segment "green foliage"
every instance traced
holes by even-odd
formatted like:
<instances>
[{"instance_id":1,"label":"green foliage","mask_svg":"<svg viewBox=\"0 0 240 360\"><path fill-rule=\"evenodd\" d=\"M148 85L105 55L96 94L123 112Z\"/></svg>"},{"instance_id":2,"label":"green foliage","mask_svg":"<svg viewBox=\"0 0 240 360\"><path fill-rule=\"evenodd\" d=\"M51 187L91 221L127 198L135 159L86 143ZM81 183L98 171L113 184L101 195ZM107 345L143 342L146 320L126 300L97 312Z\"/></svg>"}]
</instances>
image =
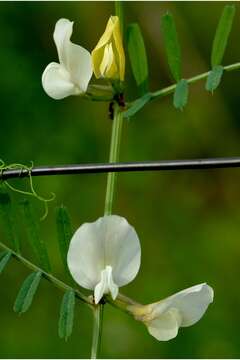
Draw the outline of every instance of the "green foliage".
<instances>
[{"instance_id":1,"label":"green foliage","mask_svg":"<svg viewBox=\"0 0 240 360\"><path fill-rule=\"evenodd\" d=\"M60 338L64 338L66 342L70 336L72 332L74 319L75 299L75 295L73 290L69 290L67 291L66 291L63 297L60 310L60 314L58 328L58 333Z\"/></svg>"},{"instance_id":2,"label":"green foliage","mask_svg":"<svg viewBox=\"0 0 240 360\"><path fill-rule=\"evenodd\" d=\"M185 79L181 79L177 84L174 94L174 98L173 100L174 106L176 109L180 109L182 110L187 103L188 99L188 84L186 80Z\"/></svg>"},{"instance_id":3,"label":"green foliage","mask_svg":"<svg viewBox=\"0 0 240 360\"><path fill-rule=\"evenodd\" d=\"M220 65L216 66L215 65L211 71L210 71L206 82L206 86L205 87L207 91L213 92L219 85L220 84L223 73L224 67Z\"/></svg>"},{"instance_id":4,"label":"green foliage","mask_svg":"<svg viewBox=\"0 0 240 360\"><path fill-rule=\"evenodd\" d=\"M20 289L15 302L14 307L14 311L20 314L21 314L27 311L31 305L35 294L38 288L41 279L42 273L39 271L30 274L24 281Z\"/></svg>"},{"instance_id":5,"label":"green foliage","mask_svg":"<svg viewBox=\"0 0 240 360\"><path fill-rule=\"evenodd\" d=\"M240 317L238 309L240 292L235 280L240 276L239 257L239 201L238 197L240 174L238 170L215 170L148 173L144 174L130 173L121 176L121 196L117 208L124 213L128 202L127 217L133 219L136 230L141 230L142 241L147 240L147 251L143 252L143 261L146 271L141 270L141 280L135 282L133 291L143 299L156 301L198 281L208 281L217 291L217 299L203 319L196 327L189 328L173 341L161 343L154 341L146 331L140 331L138 323L121 316L121 327L128 329L127 340L130 344L127 350L127 357L158 358L202 358L234 357L240 350L238 333ZM63 2L54 8L53 3L27 2L22 7L10 2L1 2L0 21L2 41L1 61L2 65L1 80L2 85L1 102L1 152L8 160L20 157L20 145L24 143L22 162L33 158L36 164L71 163L101 161L106 157L106 135L109 131L110 122L99 116L106 113L106 103L86 103L76 96L60 101L52 100L44 94L39 82L41 69L57 56L51 40L55 22L63 14L78 21L73 34L80 44L85 22L106 17L111 6L110 2L102 2L98 5L82 2ZM153 107L148 103L142 113L145 119L138 124L125 124L129 131L124 140L123 159L138 160L170 159L182 156L200 157L209 154L219 155L239 153L238 86L240 70L229 74L229 79L224 84L224 97L214 97L208 107L206 92L198 91L194 95L200 99L189 104L189 110L182 114L168 107L168 99L160 97ZM17 325L7 316L9 308L9 298L16 287L20 274L12 274L11 279L3 278L1 284L1 335L0 358L7 358L20 353L27 357L38 358L44 352L50 358L58 357L88 358L89 339L79 338L78 334L90 334L90 315L81 317L81 328L66 346L59 346L59 340L52 332L53 326L48 326L49 319L48 312L37 311L30 327L29 322L22 321ZM106 175L65 176L38 179L42 192L47 195L50 187L57 190L59 199L68 197L69 210L77 215L81 198L81 213L97 219L102 207L101 179ZM191 64L200 66L198 46L189 33L194 30L194 39L200 39L202 55L205 61L211 39L212 16L204 16L210 10L212 15L218 12L220 3L175 2L169 4L182 19L186 33L184 48L191 56ZM164 3L123 2L129 19L135 15L143 21L144 28L152 28L150 22L156 15L156 7L160 10ZM123 329L115 329L120 340L110 346L104 341L103 356L125 358L126 348L122 341ZM50 288L43 293L50 310L58 307L59 297L54 295ZM46 226L46 245L52 243L56 234L55 223L50 219ZM89 26L83 35L85 44L96 44L96 28ZM238 33L237 29L230 36L236 46L234 53L239 59ZM159 254L162 261L162 270L156 273L156 258L148 254ZM153 55L150 62L154 69L159 68L159 58ZM58 253L53 251L54 262L58 263ZM39 150L45 134L49 138ZM143 286L152 273L150 285ZM204 26L198 26L196 19L204 22ZM156 241L159 237L159 228L161 224L161 241ZM26 335L32 332L32 338L26 341ZM224 282L219 275L220 271L224 272ZM13 333L18 330L18 334L12 342ZM101 21L100 35L105 28ZM76 197L76 182L79 193ZM24 92L22 84L27 84ZM142 349L139 344L147 344ZM201 82L197 82L196 91ZM189 64L189 71L194 69Z\"/></svg>"},{"instance_id":6,"label":"green foliage","mask_svg":"<svg viewBox=\"0 0 240 360\"><path fill-rule=\"evenodd\" d=\"M11 252L9 251L5 251L1 253L0 254L0 274L1 274L11 257Z\"/></svg>"},{"instance_id":7,"label":"green foliage","mask_svg":"<svg viewBox=\"0 0 240 360\"><path fill-rule=\"evenodd\" d=\"M132 23L127 28L127 42L128 50L132 71L139 90L140 95L143 95L148 92L149 88L148 81L148 64L145 46L143 38L140 27L137 23Z\"/></svg>"},{"instance_id":8,"label":"green foliage","mask_svg":"<svg viewBox=\"0 0 240 360\"><path fill-rule=\"evenodd\" d=\"M177 83L181 78L181 52L180 45L178 39L177 32L175 24L174 19L171 13L170 14L169 12L162 16L161 26L163 35L163 37L165 46L167 54L167 56L169 67L173 77Z\"/></svg>"},{"instance_id":9,"label":"green foliage","mask_svg":"<svg viewBox=\"0 0 240 360\"><path fill-rule=\"evenodd\" d=\"M29 243L32 248L35 255L40 265L45 271L49 272L50 270L50 264L47 251L46 246L43 240L40 238L39 233L38 223L37 222L34 215L31 203L27 200L26 199L21 202L21 203L27 234Z\"/></svg>"},{"instance_id":10,"label":"green foliage","mask_svg":"<svg viewBox=\"0 0 240 360\"><path fill-rule=\"evenodd\" d=\"M15 230L16 220L16 219L13 207L10 196L3 186L0 186L0 210L3 222L5 232L9 242L14 250L19 253L20 251L20 243L19 238Z\"/></svg>"},{"instance_id":11,"label":"green foliage","mask_svg":"<svg viewBox=\"0 0 240 360\"><path fill-rule=\"evenodd\" d=\"M128 110L124 112L124 118L129 118L136 114L139 110L145 106L151 99L151 93L146 93L145 95L138 99L133 102Z\"/></svg>"},{"instance_id":12,"label":"green foliage","mask_svg":"<svg viewBox=\"0 0 240 360\"><path fill-rule=\"evenodd\" d=\"M227 44L229 36L232 26L233 20L235 13L235 6L233 5L226 5L224 8L217 27L213 43L212 51L211 56L211 63L212 67L216 66L221 64Z\"/></svg>"},{"instance_id":13,"label":"green foliage","mask_svg":"<svg viewBox=\"0 0 240 360\"><path fill-rule=\"evenodd\" d=\"M62 206L57 208L56 209L56 220L58 239L59 248L62 260L62 261L67 272L68 274L67 259L67 254L69 246L69 243L72 236L72 229L70 216L68 211L66 207Z\"/></svg>"}]
</instances>

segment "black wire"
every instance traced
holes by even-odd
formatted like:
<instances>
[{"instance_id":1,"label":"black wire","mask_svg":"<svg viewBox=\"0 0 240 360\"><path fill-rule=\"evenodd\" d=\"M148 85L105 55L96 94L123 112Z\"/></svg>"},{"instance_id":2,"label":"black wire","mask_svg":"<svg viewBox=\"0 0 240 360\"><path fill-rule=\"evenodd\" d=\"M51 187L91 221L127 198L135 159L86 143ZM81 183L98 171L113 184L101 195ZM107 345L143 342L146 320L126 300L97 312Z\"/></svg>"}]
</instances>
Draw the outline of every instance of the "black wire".
<instances>
[{"instance_id":1,"label":"black wire","mask_svg":"<svg viewBox=\"0 0 240 360\"><path fill-rule=\"evenodd\" d=\"M204 159L182 160L169 160L145 162L117 163L100 163L96 164L92 163L86 164L79 164L56 166L48 166L34 167L31 171L32 176L68 175L73 174L84 174L118 172L155 171L178 170L189 170L223 168L229 168L240 167L240 157L234 157L230 158L210 158ZM15 169L11 170L4 170L0 172L0 179L5 180L19 177L21 178L29 176L29 170L23 169Z\"/></svg>"}]
</instances>

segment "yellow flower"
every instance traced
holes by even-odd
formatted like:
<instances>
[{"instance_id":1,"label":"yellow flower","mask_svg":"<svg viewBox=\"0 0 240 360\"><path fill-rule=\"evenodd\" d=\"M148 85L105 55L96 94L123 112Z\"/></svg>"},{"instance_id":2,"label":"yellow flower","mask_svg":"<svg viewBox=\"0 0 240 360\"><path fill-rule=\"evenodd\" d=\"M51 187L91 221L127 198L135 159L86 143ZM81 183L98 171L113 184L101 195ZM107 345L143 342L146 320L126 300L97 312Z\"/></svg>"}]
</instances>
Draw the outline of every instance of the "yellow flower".
<instances>
[{"instance_id":1,"label":"yellow flower","mask_svg":"<svg viewBox=\"0 0 240 360\"><path fill-rule=\"evenodd\" d=\"M125 56L123 46L119 20L118 16L111 16L107 24L105 31L99 41L95 48L92 52L92 60L94 73L97 78L106 78L114 80L120 79L122 81L124 80L125 68Z\"/></svg>"}]
</instances>

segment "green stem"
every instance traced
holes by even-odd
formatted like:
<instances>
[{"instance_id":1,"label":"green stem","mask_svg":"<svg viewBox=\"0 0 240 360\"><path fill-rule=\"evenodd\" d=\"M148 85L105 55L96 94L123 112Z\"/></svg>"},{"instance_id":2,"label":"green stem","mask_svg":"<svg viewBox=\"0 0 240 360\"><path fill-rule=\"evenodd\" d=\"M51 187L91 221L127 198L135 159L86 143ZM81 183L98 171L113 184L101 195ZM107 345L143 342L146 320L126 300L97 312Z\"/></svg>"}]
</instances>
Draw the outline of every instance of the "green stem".
<instances>
[{"instance_id":1,"label":"green stem","mask_svg":"<svg viewBox=\"0 0 240 360\"><path fill-rule=\"evenodd\" d=\"M175 89L176 89L177 83L164 88L154 92L150 92L145 94L144 97L147 96L146 102L145 100L143 104L138 107L136 105L139 101L140 103L141 104L141 98L136 99L130 103L128 103L127 112L128 113L132 106L134 107L134 111L131 115L135 114L142 109L145 105L151 101L171 94L174 93ZM196 82L207 78L210 72L210 71L203 73L192 77L186 80L188 84L191 84ZM224 71L230 71L239 70L240 68L240 62L232 64L223 67Z\"/></svg>"},{"instance_id":2,"label":"green stem","mask_svg":"<svg viewBox=\"0 0 240 360\"><path fill-rule=\"evenodd\" d=\"M91 359L96 359L99 357L101 344L102 331L103 319L103 312L104 306L103 304L99 304L94 308L93 313L94 318L93 333L92 344Z\"/></svg>"},{"instance_id":3,"label":"green stem","mask_svg":"<svg viewBox=\"0 0 240 360\"><path fill-rule=\"evenodd\" d=\"M88 305L92 308L93 308L93 306L89 298L84 295L78 290L74 289L68 285L51 274L45 271L25 258L21 255L11 249L7 246L1 242L0 243L0 248L1 248L6 251L11 252L12 256L13 257L18 261L25 265L28 268L33 271L36 271L41 272L43 277L55 286L62 290L63 291L72 290L75 292L75 296L80 300Z\"/></svg>"},{"instance_id":4,"label":"green stem","mask_svg":"<svg viewBox=\"0 0 240 360\"><path fill-rule=\"evenodd\" d=\"M119 109L118 105L115 105L114 112L114 117L113 122L111 139L110 152L109 162L112 163L118 162L119 158L120 147L122 128L123 122L123 118L122 113ZM111 215L112 211L114 196L116 183L117 173L109 173L107 179L107 185L105 201L105 207L104 214L107 215Z\"/></svg>"},{"instance_id":5,"label":"green stem","mask_svg":"<svg viewBox=\"0 0 240 360\"><path fill-rule=\"evenodd\" d=\"M111 139L110 150L109 163L116 163L119 159L120 146L122 129L123 121L122 113L119 108L118 104L114 104L114 116L113 121ZM97 358L99 351L101 343L101 338L103 322L103 303L95 306L94 312L94 316L93 335L91 356L93 359ZM116 177L117 173L109 173L107 179L107 185L105 201L105 206L104 215L112 215L113 202L116 184Z\"/></svg>"},{"instance_id":6,"label":"green stem","mask_svg":"<svg viewBox=\"0 0 240 360\"><path fill-rule=\"evenodd\" d=\"M123 5L121 0L117 0L119 1L115 1L115 12L116 16L118 16L120 23L120 27L122 35L122 36L124 35L123 32L124 27L123 20L124 22L123 9Z\"/></svg>"},{"instance_id":7,"label":"green stem","mask_svg":"<svg viewBox=\"0 0 240 360\"><path fill-rule=\"evenodd\" d=\"M151 93L151 100L156 99L156 98L168 95L174 92L177 85L178 84L174 84L165 88ZM210 71L203 73L195 76L191 78L187 79L188 84L194 83L200 80L205 79L208 77ZM225 71L232 71L240 69L240 62L236 63L229 65L223 67Z\"/></svg>"},{"instance_id":8,"label":"green stem","mask_svg":"<svg viewBox=\"0 0 240 360\"><path fill-rule=\"evenodd\" d=\"M141 305L141 304L130 298L120 293L119 293L116 299L114 301L110 295L107 295L105 298L108 303L114 307L124 312L129 313L128 307L131 306L137 306Z\"/></svg>"}]
</instances>

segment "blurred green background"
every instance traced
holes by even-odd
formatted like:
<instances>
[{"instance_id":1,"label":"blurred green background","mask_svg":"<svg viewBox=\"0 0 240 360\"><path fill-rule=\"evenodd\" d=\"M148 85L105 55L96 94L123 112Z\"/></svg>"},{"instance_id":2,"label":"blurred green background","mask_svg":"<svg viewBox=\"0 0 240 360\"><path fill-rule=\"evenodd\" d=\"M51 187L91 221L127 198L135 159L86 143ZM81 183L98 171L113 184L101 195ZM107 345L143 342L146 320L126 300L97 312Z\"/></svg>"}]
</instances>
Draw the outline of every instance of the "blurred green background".
<instances>
[{"instance_id":1,"label":"blurred green background","mask_svg":"<svg viewBox=\"0 0 240 360\"><path fill-rule=\"evenodd\" d=\"M206 281L215 289L215 300L201 321L193 327L181 329L177 338L166 343L157 341L149 335L144 326L108 305L105 310L102 354L103 358L240 358L239 324L240 320L240 290L239 286L240 268L240 169L213 170L120 174L114 212L127 218L138 232L142 247L142 263L137 279L120 291L144 303L156 301L187 287ZM8 163L17 162L29 164L32 159L35 165L103 162L108 160L111 121L107 117L108 107L107 103L90 103L77 97L54 101L45 94L41 86L41 75L47 63L58 60L52 36L55 22L63 16L75 22L72 40L92 51L115 7L111 2L0 2L1 129L0 134L0 157ZM183 112L173 109L171 96L147 105L130 123L125 123L120 160L125 161L231 156L240 156L240 133L239 100L240 75L236 72L225 73L221 86L212 96L204 90L204 81L191 85L189 103ZM29 312L19 318L12 309L19 286L29 272L13 259L0 278L0 358L87 358L90 353L92 314L84 305L77 305L73 335L67 343L59 339L57 333L58 314L62 293L45 281L41 283L39 291ZM214 32L225 2L125 2L126 22L138 21L142 29L148 53L151 89L156 90L172 83L167 64L160 31L160 16L170 9L174 15L182 47L184 78L209 70L211 48ZM54 271L60 278L65 279L57 245L54 207L63 203L69 208L75 229L84 222L93 221L103 214L106 179L105 174L42 178L34 179L37 191L47 197L52 190L57 194L56 200L50 204L49 216L41 225L41 236L46 241ZM240 61L239 35L240 31L239 4L236 3L237 11L233 29L224 60L225 65ZM18 206L21 196L11 193L18 214L16 228L21 237L24 254L31 258ZM138 96L128 63L127 68L127 88L128 100ZM39 218L44 210L37 200L34 204ZM13 182L18 187L25 187L23 179ZM1 241L5 241L2 225L0 231Z\"/></svg>"}]
</instances>

